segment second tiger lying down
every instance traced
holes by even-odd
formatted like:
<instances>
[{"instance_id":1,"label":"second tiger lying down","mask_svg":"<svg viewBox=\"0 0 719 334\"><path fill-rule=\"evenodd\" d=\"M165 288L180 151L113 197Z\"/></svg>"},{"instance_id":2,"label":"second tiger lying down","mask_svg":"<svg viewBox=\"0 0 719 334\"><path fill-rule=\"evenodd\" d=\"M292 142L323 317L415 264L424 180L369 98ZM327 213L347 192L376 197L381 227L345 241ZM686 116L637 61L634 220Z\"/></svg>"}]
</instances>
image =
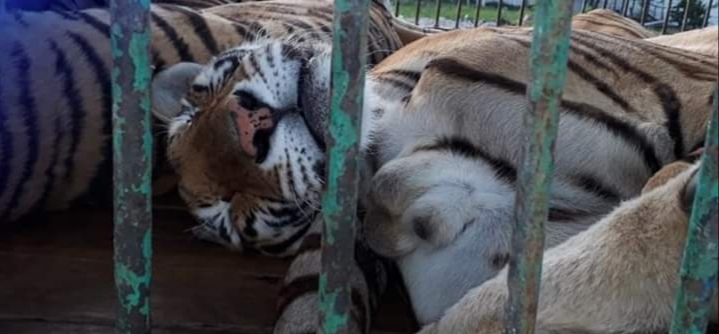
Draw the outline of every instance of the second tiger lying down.
<instances>
[{"instance_id":1,"label":"second tiger lying down","mask_svg":"<svg viewBox=\"0 0 719 334\"><path fill-rule=\"evenodd\" d=\"M531 30L478 28L437 34L418 40L391 55L369 72L365 90L361 145L365 158L362 173L361 195L364 218L360 246L365 239L373 251L398 263L420 323L434 322L469 290L490 279L507 266L517 170L524 138L521 117L525 110ZM330 45L270 41L243 46L222 55L208 65L184 63L171 68L153 83L154 90L185 97L179 110L154 103L158 113L171 117L168 156L178 169L181 187L190 192L215 191L221 200L206 209L230 218L234 232L254 243L268 242L280 231L269 225L258 231L249 219L272 217L275 221L306 221L318 212L325 173L325 140L327 128L330 57ZM546 247L556 246L602 219L624 201L637 197L647 180L663 166L682 157L702 145L717 74L717 59L643 41L633 41L585 31L573 31L556 148L556 164L552 183L549 220L546 226ZM277 334L314 332L318 310L312 290L318 269L317 234L310 234L288 274L284 307L276 328ZM374 258L374 266L361 264L367 280L356 283L357 292L381 293L383 264ZM662 295L651 305L637 305L618 299L612 308L635 307L626 314L653 314L654 309L670 307ZM663 312L656 317L626 329L618 318L616 331L665 329L669 320ZM357 331L366 331L367 298L352 318ZM271 204L267 194L296 205L302 212ZM625 253L618 259L641 267L640 254ZM602 328L600 323L577 322L576 330ZM675 245L657 243L647 246L658 252ZM668 276L676 267L659 268ZM665 290L644 292L663 295Z\"/></svg>"}]
</instances>

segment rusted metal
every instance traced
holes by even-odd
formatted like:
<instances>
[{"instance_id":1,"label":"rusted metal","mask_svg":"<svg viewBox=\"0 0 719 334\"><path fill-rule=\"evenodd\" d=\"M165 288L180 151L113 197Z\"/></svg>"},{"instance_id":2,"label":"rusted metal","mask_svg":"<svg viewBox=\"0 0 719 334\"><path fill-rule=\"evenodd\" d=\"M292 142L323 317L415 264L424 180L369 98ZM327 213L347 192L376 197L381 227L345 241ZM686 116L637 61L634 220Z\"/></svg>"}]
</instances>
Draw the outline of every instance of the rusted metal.
<instances>
[{"instance_id":1,"label":"rusted metal","mask_svg":"<svg viewBox=\"0 0 719 334\"><path fill-rule=\"evenodd\" d=\"M324 227L322 235L322 269L319 281L320 333L331 334L349 333L349 325L351 301L351 267L354 260L354 247L360 159L359 142L364 89L366 60L369 0L335 0L330 98L331 109L328 136L328 161L327 182L322 204L322 212L324 219Z\"/></svg>"},{"instance_id":2,"label":"rusted metal","mask_svg":"<svg viewBox=\"0 0 719 334\"><path fill-rule=\"evenodd\" d=\"M670 334L703 334L706 330L711 310L711 300L713 292L717 287L717 278L719 250L719 235L718 231L719 219L719 148L719 87L715 91L712 115L706 136L704 150L701 160L701 165L698 176L698 180L680 272L680 285L677 292Z\"/></svg>"},{"instance_id":3,"label":"rusted metal","mask_svg":"<svg viewBox=\"0 0 719 334\"><path fill-rule=\"evenodd\" d=\"M153 139L151 131L150 90L151 69L150 64L150 0L110 0L111 25L112 83L112 102L114 185L114 269L117 299L117 314L116 325L117 333L151 333L150 288L152 273L152 190L151 186Z\"/></svg>"},{"instance_id":4,"label":"rusted metal","mask_svg":"<svg viewBox=\"0 0 719 334\"><path fill-rule=\"evenodd\" d=\"M554 154L553 150L557 132L559 117L559 103L564 86L569 47L570 25L572 14L573 0L541 0L537 2L530 62L531 74L527 91L528 99L527 111L523 118L524 142L522 162L518 172L518 184L515 202L514 226L512 236L512 253L510 260L508 276L509 302L505 313L505 334L534 334L544 246L544 222L547 218L549 192L554 164Z\"/></svg>"}]
</instances>

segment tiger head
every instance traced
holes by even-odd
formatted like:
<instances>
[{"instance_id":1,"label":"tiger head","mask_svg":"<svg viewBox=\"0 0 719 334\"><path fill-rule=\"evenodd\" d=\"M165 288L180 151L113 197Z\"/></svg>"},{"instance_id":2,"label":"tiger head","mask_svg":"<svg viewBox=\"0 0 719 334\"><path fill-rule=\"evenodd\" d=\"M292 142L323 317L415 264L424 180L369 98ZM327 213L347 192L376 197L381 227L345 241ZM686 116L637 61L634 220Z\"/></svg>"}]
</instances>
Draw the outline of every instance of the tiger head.
<instances>
[{"instance_id":1,"label":"tiger head","mask_svg":"<svg viewBox=\"0 0 719 334\"><path fill-rule=\"evenodd\" d=\"M236 250L255 250L269 256L286 256L294 254L317 212L323 186L325 125L328 119L329 69L330 46L322 43L310 45L273 41L258 41L226 51L205 65L190 63L177 64L156 75L152 82L153 114L168 125L167 157L179 176L178 191L199 223L193 232L197 237L219 243Z\"/></svg>"}]
</instances>

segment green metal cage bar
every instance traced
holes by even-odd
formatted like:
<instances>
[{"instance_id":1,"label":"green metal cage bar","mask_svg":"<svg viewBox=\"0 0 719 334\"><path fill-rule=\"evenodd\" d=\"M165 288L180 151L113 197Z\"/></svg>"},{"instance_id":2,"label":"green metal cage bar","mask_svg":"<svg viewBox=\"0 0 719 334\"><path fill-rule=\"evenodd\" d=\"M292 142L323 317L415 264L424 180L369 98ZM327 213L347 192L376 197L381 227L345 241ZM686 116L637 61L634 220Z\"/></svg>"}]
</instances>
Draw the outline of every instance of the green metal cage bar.
<instances>
[{"instance_id":1,"label":"green metal cage bar","mask_svg":"<svg viewBox=\"0 0 719 334\"><path fill-rule=\"evenodd\" d=\"M689 228L680 271L680 282L675 302L671 330L670 334L703 334L706 330L711 309L711 300L713 292L717 288L719 247L719 235L718 231L719 219L719 148L719 85L714 95L713 109L705 141L698 178L698 183L689 224Z\"/></svg>"},{"instance_id":2,"label":"green metal cage bar","mask_svg":"<svg viewBox=\"0 0 719 334\"><path fill-rule=\"evenodd\" d=\"M515 202L515 211L512 244L508 275L509 300L505 315L505 333L518 334L534 334L538 299L540 286L544 240L544 223L548 214L549 191L554 164L554 146L559 122L559 106L565 81L569 47L570 26L572 14L573 0L539 0L536 5L536 20L532 43L530 65L530 81L527 88L528 106L523 118L524 137L526 144L523 149L523 159L518 172L518 184Z\"/></svg>"},{"instance_id":3,"label":"green metal cage bar","mask_svg":"<svg viewBox=\"0 0 719 334\"><path fill-rule=\"evenodd\" d=\"M349 325L351 301L350 284L352 271L351 266L354 260L354 247L360 161L359 143L365 79L366 53L368 41L367 33L369 25L369 8L370 0L335 0L333 28L333 42L330 93L330 120L329 124L327 184L322 203L322 215L325 223L322 236L322 269L319 282L320 333L331 334L350 333Z\"/></svg>"},{"instance_id":4,"label":"green metal cage bar","mask_svg":"<svg viewBox=\"0 0 719 334\"><path fill-rule=\"evenodd\" d=\"M110 0L112 72L112 99L114 195L114 270L117 298L116 333L151 333L150 288L152 273L152 150L150 83L151 79L150 44L150 0Z\"/></svg>"}]
</instances>

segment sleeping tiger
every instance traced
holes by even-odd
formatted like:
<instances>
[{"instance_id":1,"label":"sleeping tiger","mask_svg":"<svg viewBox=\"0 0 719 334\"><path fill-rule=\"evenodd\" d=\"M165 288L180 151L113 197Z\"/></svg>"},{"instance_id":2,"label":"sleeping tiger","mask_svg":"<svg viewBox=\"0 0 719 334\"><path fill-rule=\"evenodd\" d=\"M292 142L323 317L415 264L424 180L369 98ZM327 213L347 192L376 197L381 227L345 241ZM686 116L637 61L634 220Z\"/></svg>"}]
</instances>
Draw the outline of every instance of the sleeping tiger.
<instances>
[{"instance_id":1,"label":"sleeping tiger","mask_svg":"<svg viewBox=\"0 0 719 334\"><path fill-rule=\"evenodd\" d=\"M3 30L0 41L0 222L14 221L30 212L64 209L76 205L107 205L112 201L110 89L109 10L96 8L79 11L9 12L0 15L0 24ZM224 50L257 39L292 39L297 41L330 43L333 8L331 3L289 0L256 2L219 6L200 11L173 5L151 5L152 32L151 55L155 73L182 61L205 63ZM376 64L403 45L393 26L393 17L381 3L372 6L369 36L368 65ZM160 147L155 158L157 182L154 188L159 193L174 189L173 173L159 173L165 170L164 150ZM164 145L164 127L159 126L155 132L157 146ZM420 38L418 31L408 38Z\"/></svg>"},{"instance_id":2,"label":"sleeping tiger","mask_svg":"<svg viewBox=\"0 0 719 334\"><path fill-rule=\"evenodd\" d=\"M352 283L358 297L350 323L355 332L367 332L371 312L387 282L387 258L398 264L420 323L434 322L469 290L494 276L508 263L515 175L522 141L521 114L524 110L531 29L506 27L461 30L424 37L400 49L368 72L360 146L364 153L360 215L364 217L357 244L357 271L363 279ZM275 328L275 333L314 333L317 317L316 294L321 223L318 213L325 169L324 140L327 127L330 44L270 40L247 44L226 52L208 64L184 63L170 68L154 79L152 93L177 97L182 102L153 101L158 118L168 120L168 158L178 173L181 193L220 244L255 249L271 255L299 253L289 270L280 299L282 310ZM717 59L644 41L580 30L573 33L556 155L546 246L552 247L585 230L629 199L636 198L649 178L662 167L701 146L717 75Z\"/></svg>"},{"instance_id":3,"label":"sleeping tiger","mask_svg":"<svg viewBox=\"0 0 719 334\"><path fill-rule=\"evenodd\" d=\"M0 6L0 12L3 8L9 10L36 11L74 11L92 8L108 8L110 4L110 0L5 0L5 6ZM169 4L185 6L195 9L201 9L228 4L246 2L263 1L265 0L152 0L151 4ZM4 2L1 0L0 5Z\"/></svg>"}]
</instances>

